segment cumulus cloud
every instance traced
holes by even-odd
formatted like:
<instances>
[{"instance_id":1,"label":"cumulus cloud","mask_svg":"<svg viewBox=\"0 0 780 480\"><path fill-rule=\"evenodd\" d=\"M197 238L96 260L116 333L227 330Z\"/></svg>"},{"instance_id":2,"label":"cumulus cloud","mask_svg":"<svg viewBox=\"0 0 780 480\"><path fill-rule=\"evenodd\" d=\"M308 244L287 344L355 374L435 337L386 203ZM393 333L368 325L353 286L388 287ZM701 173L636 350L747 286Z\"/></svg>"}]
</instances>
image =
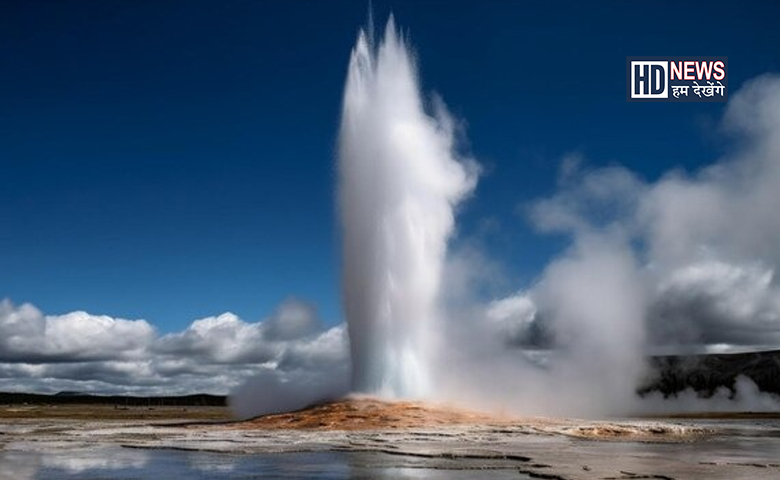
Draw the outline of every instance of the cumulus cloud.
<instances>
[{"instance_id":1,"label":"cumulus cloud","mask_svg":"<svg viewBox=\"0 0 780 480\"><path fill-rule=\"evenodd\" d=\"M588 170L581 155L569 156L562 163L559 190L553 195L535 202L528 208L529 218L541 233L562 233L571 236L573 245L594 234L608 241L621 241L638 263L632 276L644 282L647 302L645 321L651 343L662 345L670 343L710 346L718 345L721 350L734 346L779 346L780 342L780 293L775 274L780 262L780 217L776 209L780 202L780 76L765 75L750 82L734 95L726 110L721 128L724 134L732 138L736 147L724 158L695 172L671 171L654 182L647 182L626 168L617 165ZM535 325L525 317L529 306L523 306L517 314L507 315L521 331ZM540 323L553 318L543 312L533 318Z\"/></svg>"},{"instance_id":2,"label":"cumulus cloud","mask_svg":"<svg viewBox=\"0 0 780 480\"><path fill-rule=\"evenodd\" d=\"M174 395L200 392L227 394L254 376L253 385L262 384L266 395L280 397L273 389L294 385L309 392L308 399L335 394L333 386L343 385L349 375L348 343L343 326L326 328L318 318L313 306L293 298L284 302L267 318L260 322L246 322L230 312L196 320L183 331L161 335L146 320L129 320L78 312L61 315L46 315L30 304L16 306L9 300L0 301L0 390L46 392L69 390L100 393L124 393ZM250 398L243 407L244 412L258 413Z\"/></svg>"},{"instance_id":3,"label":"cumulus cloud","mask_svg":"<svg viewBox=\"0 0 780 480\"><path fill-rule=\"evenodd\" d=\"M653 308L650 316L656 342L662 344L676 343L680 344L729 345L736 347L751 347L778 348L780 344L780 288L775 284L773 268L756 264L737 264L716 260L709 260L690 264L674 269L667 275L659 279L654 295Z\"/></svg>"},{"instance_id":4,"label":"cumulus cloud","mask_svg":"<svg viewBox=\"0 0 780 480\"><path fill-rule=\"evenodd\" d=\"M155 336L154 328L144 320L129 320L93 315L80 311L73 312L63 315L45 316L37 308L27 303L17 308L8 300L2 300L0 304L0 361L10 362L43 359L53 362L82 360L83 361L121 358L128 359L136 357Z\"/></svg>"}]
</instances>

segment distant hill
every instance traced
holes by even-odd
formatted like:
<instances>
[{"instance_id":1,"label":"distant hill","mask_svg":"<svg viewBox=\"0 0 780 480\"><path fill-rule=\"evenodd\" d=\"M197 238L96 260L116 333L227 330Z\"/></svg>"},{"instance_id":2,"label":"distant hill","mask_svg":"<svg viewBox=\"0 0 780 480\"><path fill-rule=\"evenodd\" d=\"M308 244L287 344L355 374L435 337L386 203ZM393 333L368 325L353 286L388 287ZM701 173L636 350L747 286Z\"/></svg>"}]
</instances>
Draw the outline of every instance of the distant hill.
<instances>
[{"instance_id":1,"label":"distant hill","mask_svg":"<svg viewBox=\"0 0 780 480\"><path fill-rule=\"evenodd\" d=\"M63 391L55 394L55 396L60 397L64 397L83 396L90 396L90 394L82 392L72 391Z\"/></svg>"},{"instance_id":2,"label":"distant hill","mask_svg":"<svg viewBox=\"0 0 780 480\"><path fill-rule=\"evenodd\" d=\"M735 379L741 374L753 380L762 391L780 395L780 350L763 352L680 356L661 356L651 358L650 362L657 374L652 380L638 390L640 394L658 391L667 396L691 388L705 396L711 395L722 386L734 391Z\"/></svg>"},{"instance_id":3,"label":"distant hill","mask_svg":"<svg viewBox=\"0 0 780 480\"><path fill-rule=\"evenodd\" d=\"M32 405L51 404L82 404L105 405L140 406L227 406L227 397L205 394L198 394L182 396L152 396L148 397L113 395L109 396L87 394L82 392L76 392L66 391L51 395L43 394L0 392L0 404L28 404Z\"/></svg>"}]
</instances>

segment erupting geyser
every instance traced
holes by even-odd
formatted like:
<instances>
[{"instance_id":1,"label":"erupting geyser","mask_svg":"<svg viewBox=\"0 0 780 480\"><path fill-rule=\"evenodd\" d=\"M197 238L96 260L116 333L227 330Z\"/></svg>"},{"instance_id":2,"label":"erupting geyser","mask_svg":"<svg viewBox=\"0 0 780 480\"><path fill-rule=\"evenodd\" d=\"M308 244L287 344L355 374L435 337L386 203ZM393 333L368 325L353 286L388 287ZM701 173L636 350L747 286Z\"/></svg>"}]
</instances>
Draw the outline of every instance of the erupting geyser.
<instances>
[{"instance_id":1,"label":"erupting geyser","mask_svg":"<svg viewBox=\"0 0 780 480\"><path fill-rule=\"evenodd\" d=\"M406 43L397 31L391 16L387 24L383 39L376 45L371 33L361 30L351 54L344 95L338 159L339 181L339 206L343 230L343 299L350 337L353 390L393 397L423 397L430 388L430 364L435 351L435 329L439 312L437 306L447 242L454 225L454 208L475 186L476 174L456 155L453 123L441 102L435 102L434 115L426 113L412 56Z\"/></svg>"}]
</instances>

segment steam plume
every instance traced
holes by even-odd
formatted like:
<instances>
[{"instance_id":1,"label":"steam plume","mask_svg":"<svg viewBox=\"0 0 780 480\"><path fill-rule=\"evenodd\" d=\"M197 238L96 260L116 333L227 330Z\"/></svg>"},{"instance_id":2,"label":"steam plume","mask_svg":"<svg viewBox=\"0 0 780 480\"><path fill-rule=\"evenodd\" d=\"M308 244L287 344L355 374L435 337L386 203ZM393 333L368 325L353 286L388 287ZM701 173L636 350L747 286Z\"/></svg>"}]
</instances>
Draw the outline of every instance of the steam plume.
<instances>
[{"instance_id":1,"label":"steam plume","mask_svg":"<svg viewBox=\"0 0 780 480\"><path fill-rule=\"evenodd\" d=\"M437 103L433 117L426 113L410 51L390 17L382 40L375 46L369 34L361 30L351 55L344 95L339 145L339 206L343 231L343 299L350 337L353 389L362 392L380 393L390 396L423 396L430 388L431 355L435 348L430 331L439 319L438 299L448 239L454 227L454 211L458 204L474 187L477 177L455 153L453 122L441 102Z\"/></svg>"}]
</instances>

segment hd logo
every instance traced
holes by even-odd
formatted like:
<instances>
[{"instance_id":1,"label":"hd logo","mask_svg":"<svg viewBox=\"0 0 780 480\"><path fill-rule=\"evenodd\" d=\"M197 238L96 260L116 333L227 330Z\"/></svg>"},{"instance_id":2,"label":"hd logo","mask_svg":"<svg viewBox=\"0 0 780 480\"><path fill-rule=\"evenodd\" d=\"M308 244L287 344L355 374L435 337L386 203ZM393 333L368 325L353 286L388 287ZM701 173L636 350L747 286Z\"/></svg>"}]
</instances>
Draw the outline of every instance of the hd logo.
<instances>
[{"instance_id":1,"label":"hd logo","mask_svg":"<svg viewBox=\"0 0 780 480\"><path fill-rule=\"evenodd\" d=\"M627 57L627 101L678 101L709 102L726 101L728 96L727 67L727 57Z\"/></svg>"}]
</instances>

